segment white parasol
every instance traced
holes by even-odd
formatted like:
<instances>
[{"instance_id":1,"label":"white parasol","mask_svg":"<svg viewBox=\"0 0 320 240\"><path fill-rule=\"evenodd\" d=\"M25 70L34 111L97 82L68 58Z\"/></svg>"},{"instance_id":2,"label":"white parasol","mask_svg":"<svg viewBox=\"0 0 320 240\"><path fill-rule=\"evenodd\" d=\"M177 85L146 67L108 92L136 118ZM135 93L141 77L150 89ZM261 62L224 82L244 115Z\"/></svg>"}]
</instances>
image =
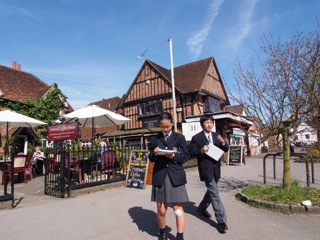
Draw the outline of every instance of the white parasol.
<instances>
[{"instance_id":1,"label":"white parasol","mask_svg":"<svg viewBox=\"0 0 320 240\"><path fill-rule=\"evenodd\" d=\"M10 110L5 110L0 112L0 127L38 127L36 126L47 124L43 122L38 120L24 115Z\"/></svg>"},{"instance_id":2,"label":"white parasol","mask_svg":"<svg viewBox=\"0 0 320 240\"><path fill-rule=\"evenodd\" d=\"M91 127L92 129L92 139L94 136L94 128L104 127L124 124L130 121L130 119L121 115L100 107L96 105L88 105L88 106L65 115L63 117L67 119L67 122L75 121L76 119L77 118L81 124L81 126L87 128Z\"/></svg>"},{"instance_id":3,"label":"white parasol","mask_svg":"<svg viewBox=\"0 0 320 240\"><path fill-rule=\"evenodd\" d=\"M3 110L5 111L0 111L0 127L5 127L6 129L6 133L7 143L9 138L8 135L8 129L11 127L29 127L34 128L34 127L46 124L46 123L43 122L38 120L24 115L10 110Z\"/></svg>"}]
</instances>

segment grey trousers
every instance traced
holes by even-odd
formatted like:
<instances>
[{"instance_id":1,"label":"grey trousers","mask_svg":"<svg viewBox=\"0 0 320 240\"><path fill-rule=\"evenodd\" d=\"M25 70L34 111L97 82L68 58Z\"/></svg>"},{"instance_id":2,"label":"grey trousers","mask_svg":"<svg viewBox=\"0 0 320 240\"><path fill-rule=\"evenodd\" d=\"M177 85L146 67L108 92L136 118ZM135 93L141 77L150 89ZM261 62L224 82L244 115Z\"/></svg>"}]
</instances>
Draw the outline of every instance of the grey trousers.
<instances>
[{"instance_id":1,"label":"grey trousers","mask_svg":"<svg viewBox=\"0 0 320 240\"><path fill-rule=\"evenodd\" d=\"M226 223L227 221L227 216L224 207L220 198L216 181L214 179L210 182L205 182L207 189L207 190L203 198L203 199L198 207L198 211L201 212L207 209L212 202L213 211L214 209L216 219L218 223Z\"/></svg>"}]
</instances>

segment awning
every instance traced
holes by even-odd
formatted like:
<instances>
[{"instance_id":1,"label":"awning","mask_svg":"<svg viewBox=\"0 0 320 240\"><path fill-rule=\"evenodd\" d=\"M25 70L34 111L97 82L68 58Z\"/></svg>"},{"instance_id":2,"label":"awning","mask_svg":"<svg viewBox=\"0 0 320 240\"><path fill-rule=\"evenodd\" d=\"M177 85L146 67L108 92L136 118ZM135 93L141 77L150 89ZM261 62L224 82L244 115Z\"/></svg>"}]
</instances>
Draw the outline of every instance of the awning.
<instances>
[{"instance_id":1,"label":"awning","mask_svg":"<svg viewBox=\"0 0 320 240\"><path fill-rule=\"evenodd\" d=\"M101 137L131 137L145 135L143 136L153 135L156 133L160 132L162 130L159 128L147 128L145 129L137 129L133 130L123 131L110 132L102 134Z\"/></svg>"},{"instance_id":2,"label":"awning","mask_svg":"<svg viewBox=\"0 0 320 240\"><path fill-rule=\"evenodd\" d=\"M237 122L247 124L250 126L254 123L246 117L241 115L230 112L226 111L228 112L224 112L214 113L210 114L215 120L222 119L228 119L233 120ZM195 122L200 121L201 116L196 116L191 117L186 117L186 122ZM208 115L210 115L209 114L205 114Z\"/></svg>"}]
</instances>

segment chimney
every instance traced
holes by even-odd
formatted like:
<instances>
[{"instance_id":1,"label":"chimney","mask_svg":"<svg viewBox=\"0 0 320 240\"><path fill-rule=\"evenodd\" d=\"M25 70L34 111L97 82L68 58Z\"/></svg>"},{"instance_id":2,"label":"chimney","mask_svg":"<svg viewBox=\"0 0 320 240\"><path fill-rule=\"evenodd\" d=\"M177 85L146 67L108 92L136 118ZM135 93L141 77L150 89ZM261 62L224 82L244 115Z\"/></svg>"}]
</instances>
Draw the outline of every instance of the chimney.
<instances>
[{"instance_id":1,"label":"chimney","mask_svg":"<svg viewBox=\"0 0 320 240\"><path fill-rule=\"evenodd\" d=\"M16 69L16 61L12 61L12 69Z\"/></svg>"},{"instance_id":2,"label":"chimney","mask_svg":"<svg viewBox=\"0 0 320 240\"><path fill-rule=\"evenodd\" d=\"M17 70L20 71L21 71L21 64L17 64Z\"/></svg>"}]
</instances>

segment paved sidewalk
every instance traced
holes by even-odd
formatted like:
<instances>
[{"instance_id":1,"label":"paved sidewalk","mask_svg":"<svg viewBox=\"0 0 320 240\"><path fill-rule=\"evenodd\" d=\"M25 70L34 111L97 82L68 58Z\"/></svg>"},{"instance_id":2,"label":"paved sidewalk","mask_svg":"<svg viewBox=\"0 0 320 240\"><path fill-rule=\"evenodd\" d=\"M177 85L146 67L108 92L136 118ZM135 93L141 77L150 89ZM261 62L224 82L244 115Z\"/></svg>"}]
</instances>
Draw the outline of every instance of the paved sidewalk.
<instances>
[{"instance_id":1,"label":"paved sidewalk","mask_svg":"<svg viewBox=\"0 0 320 240\"><path fill-rule=\"evenodd\" d=\"M155 215L156 208L154 203L150 201L151 186L147 186L146 190L131 189L120 186L98 192L67 199L60 199L43 195L41 191L37 189L36 184L41 185L41 176L28 183L29 193L25 192L26 186L19 185L16 189L16 196L24 196L17 208L0 211L0 233L1 239L53 239L80 239L87 240L114 239L132 239L136 240L155 239L158 231ZM225 234L221 234L215 229L216 223L214 218L209 220L204 218L197 213L197 206L206 190L204 184L199 181L197 168L187 169L187 176L188 180L187 189L189 195L190 203L185 205L186 221L185 240L252 239L291 239L296 240L319 239L320 233L319 223L320 216L316 215L295 214L290 216L262 209L251 207L234 199L235 195L241 187L255 183L259 184L263 183L262 157L247 158L247 165L239 166L222 166L222 178L219 183L220 193L228 215L228 221L229 231ZM306 184L305 165L292 162L291 169L292 177ZM281 183L282 169L282 162L279 158L277 166L277 179L273 180L271 159L267 165L267 183ZM174 239L176 229L173 211L169 209L167 219L167 225L170 232L169 239ZM320 188L320 164L315 164L315 186ZM209 212L213 214L211 206Z\"/></svg>"}]
</instances>

